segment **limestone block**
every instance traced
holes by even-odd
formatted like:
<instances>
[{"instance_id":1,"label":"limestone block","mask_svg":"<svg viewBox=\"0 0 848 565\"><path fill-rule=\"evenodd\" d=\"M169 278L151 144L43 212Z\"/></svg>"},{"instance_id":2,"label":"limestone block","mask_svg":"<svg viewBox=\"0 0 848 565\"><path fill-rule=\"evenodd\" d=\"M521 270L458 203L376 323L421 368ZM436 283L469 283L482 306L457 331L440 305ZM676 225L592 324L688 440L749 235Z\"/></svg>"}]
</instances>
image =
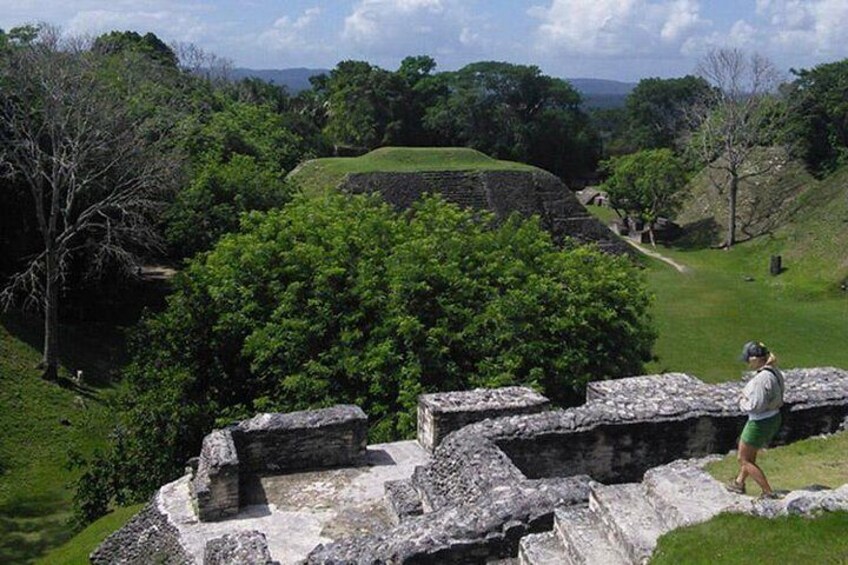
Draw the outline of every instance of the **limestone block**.
<instances>
[{"instance_id":1,"label":"limestone block","mask_svg":"<svg viewBox=\"0 0 848 565\"><path fill-rule=\"evenodd\" d=\"M262 414L238 424L232 430L243 472L262 473L322 468L358 464L365 455L367 440L367 416L359 407L350 405L337 405L330 408L288 413Z\"/></svg>"},{"instance_id":2,"label":"limestone block","mask_svg":"<svg viewBox=\"0 0 848 565\"><path fill-rule=\"evenodd\" d=\"M266 537L263 533L255 530L248 530L225 535L211 540L205 545L203 565L227 565L237 563L256 565L274 565L279 563L272 559L268 547Z\"/></svg>"},{"instance_id":3,"label":"limestone block","mask_svg":"<svg viewBox=\"0 0 848 565\"><path fill-rule=\"evenodd\" d=\"M205 521L220 520L237 514L239 507L239 459L231 432L227 430L216 430L204 437L198 468L192 483L192 488L200 520Z\"/></svg>"},{"instance_id":4,"label":"limestone block","mask_svg":"<svg viewBox=\"0 0 848 565\"><path fill-rule=\"evenodd\" d=\"M469 391L451 392L428 394L419 396L418 405L418 442L424 448L432 453L446 435L469 424L491 418L519 415L532 414L547 410L551 404L547 398L526 387L505 387L497 389L477 389Z\"/></svg>"}]
</instances>

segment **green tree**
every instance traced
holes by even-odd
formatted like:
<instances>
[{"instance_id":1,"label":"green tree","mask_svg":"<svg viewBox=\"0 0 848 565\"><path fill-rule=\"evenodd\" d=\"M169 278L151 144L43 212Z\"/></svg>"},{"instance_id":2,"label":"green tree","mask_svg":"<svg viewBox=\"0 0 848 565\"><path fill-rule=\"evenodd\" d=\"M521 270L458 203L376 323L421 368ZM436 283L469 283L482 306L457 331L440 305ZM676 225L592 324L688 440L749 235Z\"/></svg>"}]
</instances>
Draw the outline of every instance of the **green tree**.
<instances>
[{"instance_id":1,"label":"green tree","mask_svg":"<svg viewBox=\"0 0 848 565\"><path fill-rule=\"evenodd\" d=\"M417 395L427 392L523 384L536 387L559 403L575 402L588 380L639 373L649 356L655 333L648 322L648 296L640 276L626 258L615 258L586 247L558 249L536 220L526 221L514 217L493 229L493 216L466 211L436 198L426 199L407 212L398 213L376 197L333 195L319 201L299 197L282 209L246 217L241 232L224 236L210 253L198 256L178 278L166 311L147 320L136 337L133 360L127 372L127 410L121 438L108 458L117 469L111 491L146 494L180 471L186 458L197 453L203 435L213 427L263 411L284 411L344 403L360 404L370 417L372 440L391 440L414 433Z\"/></svg>"},{"instance_id":2,"label":"green tree","mask_svg":"<svg viewBox=\"0 0 848 565\"><path fill-rule=\"evenodd\" d=\"M662 149L644 150L628 155L613 158L603 163L603 168L610 174L601 187L609 193L611 207L625 211L628 216L636 216L648 226L651 243L655 245L654 228L658 218L672 216L679 206L679 197L687 182L685 167L670 149Z\"/></svg>"},{"instance_id":3,"label":"green tree","mask_svg":"<svg viewBox=\"0 0 848 565\"><path fill-rule=\"evenodd\" d=\"M127 52L134 52L142 55L151 60L172 68L176 69L178 65L178 59L174 51L158 38L155 34L148 32L143 36L133 31L113 31L96 38L92 46L94 52L104 55L112 55Z\"/></svg>"},{"instance_id":4,"label":"green tree","mask_svg":"<svg viewBox=\"0 0 848 565\"><path fill-rule=\"evenodd\" d=\"M688 129L689 123L687 117L688 109L708 95L711 87L704 78L688 75L684 77L667 79L653 78L642 79L626 98L626 112L628 127L627 138L634 149L674 148Z\"/></svg>"},{"instance_id":5,"label":"green tree","mask_svg":"<svg viewBox=\"0 0 848 565\"><path fill-rule=\"evenodd\" d=\"M812 69L792 70L797 77L791 88L792 125L801 142L808 165L814 170L820 172L827 172L848 161L848 58L841 61L819 65Z\"/></svg>"},{"instance_id":6,"label":"green tree","mask_svg":"<svg viewBox=\"0 0 848 565\"><path fill-rule=\"evenodd\" d=\"M468 65L453 73L444 73L445 93L436 104L428 108L424 124L445 145L469 146L496 157L526 162L543 167L563 177L573 177L594 170L600 153L600 140L580 106L580 96L567 82L544 75L537 67L497 62L481 62Z\"/></svg>"}]
</instances>

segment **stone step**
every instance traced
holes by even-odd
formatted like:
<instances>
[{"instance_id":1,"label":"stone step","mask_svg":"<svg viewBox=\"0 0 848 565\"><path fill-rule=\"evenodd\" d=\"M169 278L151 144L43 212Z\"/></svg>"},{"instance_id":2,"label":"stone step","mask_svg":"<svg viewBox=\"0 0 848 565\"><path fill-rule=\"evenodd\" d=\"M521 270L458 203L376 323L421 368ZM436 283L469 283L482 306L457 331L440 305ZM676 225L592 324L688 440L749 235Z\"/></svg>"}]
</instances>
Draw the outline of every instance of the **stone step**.
<instances>
[{"instance_id":1,"label":"stone step","mask_svg":"<svg viewBox=\"0 0 848 565\"><path fill-rule=\"evenodd\" d=\"M608 538L604 530L604 526L593 512L585 505L555 508L555 519L554 530L557 534L566 559L558 563L579 565L626 565L630 562L625 556Z\"/></svg>"},{"instance_id":2,"label":"stone step","mask_svg":"<svg viewBox=\"0 0 848 565\"><path fill-rule=\"evenodd\" d=\"M519 565L562 565L567 563L560 540L555 531L551 531L535 534L529 534L521 538L519 545Z\"/></svg>"},{"instance_id":3,"label":"stone step","mask_svg":"<svg viewBox=\"0 0 848 565\"><path fill-rule=\"evenodd\" d=\"M420 496L411 479L396 480L388 481L384 484L384 496L391 511L394 522L398 524L407 517L420 515L424 512Z\"/></svg>"},{"instance_id":4,"label":"stone step","mask_svg":"<svg viewBox=\"0 0 848 565\"><path fill-rule=\"evenodd\" d=\"M656 545L657 538L668 530L662 520L648 500L646 487L640 483L630 483L607 486L593 481L590 485L589 507L597 516L611 541L618 545L631 563L647 563Z\"/></svg>"},{"instance_id":5,"label":"stone step","mask_svg":"<svg viewBox=\"0 0 848 565\"><path fill-rule=\"evenodd\" d=\"M750 507L750 499L728 492L723 485L710 476L697 462L680 460L669 464L649 470L645 474L643 482L647 489L648 499L662 519L668 530L704 522L725 511L744 512Z\"/></svg>"}]
</instances>

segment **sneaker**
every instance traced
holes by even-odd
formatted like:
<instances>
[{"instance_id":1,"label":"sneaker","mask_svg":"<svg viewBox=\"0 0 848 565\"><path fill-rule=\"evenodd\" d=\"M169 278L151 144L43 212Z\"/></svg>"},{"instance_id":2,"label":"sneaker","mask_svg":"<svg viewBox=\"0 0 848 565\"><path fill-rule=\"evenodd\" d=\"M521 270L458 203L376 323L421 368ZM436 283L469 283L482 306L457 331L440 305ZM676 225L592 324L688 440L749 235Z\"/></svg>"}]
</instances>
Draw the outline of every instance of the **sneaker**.
<instances>
[{"instance_id":1,"label":"sneaker","mask_svg":"<svg viewBox=\"0 0 848 565\"><path fill-rule=\"evenodd\" d=\"M746 491L744 483L738 483L735 478L729 481L724 485L726 489L730 492L737 494L745 494Z\"/></svg>"},{"instance_id":2,"label":"sneaker","mask_svg":"<svg viewBox=\"0 0 848 565\"><path fill-rule=\"evenodd\" d=\"M785 497L784 493L772 491L768 493L763 493L759 496L759 500L779 500Z\"/></svg>"}]
</instances>

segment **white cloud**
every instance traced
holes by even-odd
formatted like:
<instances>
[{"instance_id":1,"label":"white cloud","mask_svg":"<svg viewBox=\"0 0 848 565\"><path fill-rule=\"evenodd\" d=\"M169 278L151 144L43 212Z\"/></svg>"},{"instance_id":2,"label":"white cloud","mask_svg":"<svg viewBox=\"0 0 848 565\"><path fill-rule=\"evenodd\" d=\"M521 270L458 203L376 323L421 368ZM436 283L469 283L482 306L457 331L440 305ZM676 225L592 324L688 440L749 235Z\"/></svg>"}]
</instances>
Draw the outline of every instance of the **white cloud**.
<instances>
[{"instance_id":1,"label":"white cloud","mask_svg":"<svg viewBox=\"0 0 848 565\"><path fill-rule=\"evenodd\" d=\"M828 56L844 56L848 51L845 40L848 27L848 0L758 0L756 6L757 14L765 20L769 29L766 35L770 49L776 52L791 53L803 50L813 53Z\"/></svg>"},{"instance_id":2,"label":"white cloud","mask_svg":"<svg viewBox=\"0 0 848 565\"><path fill-rule=\"evenodd\" d=\"M483 27L477 16L473 15L465 3L460 0L359 0L345 20L341 39L364 54L378 56L428 54L441 55L465 52L481 47L484 41L480 32Z\"/></svg>"},{"instance_id":3,"label":"white cloud","mask_svg":"<svg viewBox=\"0 0 848 565\"><path fill-rule=\"evenodd\" d=\"M214 32L206 20L206 13L194 6L162 2L149 2L144 10L121 8L120 3L114 4L108 8L95 8L79 10L66 21L62 28L69 34L88 34L95 35L111 31L135 30L144 33L150 31L156 34L165 41L199 42Z\"/></svg>"},{"instance_id":4,"label":"white cloud","mask_svg":"<svg viewBox=\"0 0 848 565\"><path fill-rule=\"evenodd\" d=\"M710 22L701 16L699 2L695 0L665 0L659 1L637 0L552 0L548 7L536 6L529 11L530 15L541 20L537 33L537 47L544 51L562 50L587 56L615 57L637 55L659 55L670 52L679 53L681 47L691 35L709 26Z\"/></svg>"},{"instance_id":5,"label":"white cloud","mask_svg":"<svg viewBox=\"0 0 848 565\"><path fill-rule=\"evenodd\" d=\"M299 16L293 19L287 15L277 18L271 28L262 31L256 38L256 45L275 51L287 51L291 50L308 51L311 44L308 40L309 29L321 14L321 8L313 7L306 10Z\"/></svg>"}]
</instances>

